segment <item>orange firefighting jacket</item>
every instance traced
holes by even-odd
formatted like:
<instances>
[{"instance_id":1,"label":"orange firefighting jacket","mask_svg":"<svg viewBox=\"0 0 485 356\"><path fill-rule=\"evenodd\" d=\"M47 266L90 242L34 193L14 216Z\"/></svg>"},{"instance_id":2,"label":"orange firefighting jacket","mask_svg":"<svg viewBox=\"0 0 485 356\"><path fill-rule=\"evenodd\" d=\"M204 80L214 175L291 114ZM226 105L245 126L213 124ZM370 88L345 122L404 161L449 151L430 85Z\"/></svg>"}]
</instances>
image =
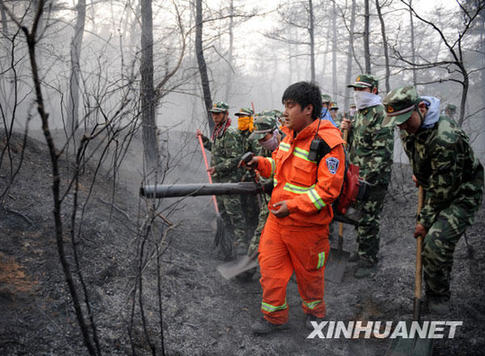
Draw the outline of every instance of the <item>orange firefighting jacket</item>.
<instances>
[{"instance_id":1,"label":"orange firefighting jacket","mask_svg":"<svg viewBox=\"0 0 485 356\"><path fill-rule=\"evenodd\" d=\"M310 145L315 136L319 118L298 133L295 138L294 131L283 127L282 131L287 135L272 155L272 158L260 157L257 169L263 177L274 177L274 187L268 207L273 210L273 204L282 201L286 201L290 213L287 217L278 219L279 224L313 228L321 227L330 223L333 217L332 202L339 196L344 179L345 167L345 156L341 134L339 130L327 120L321 120L318 132L319 136L329 145L332 150L317 163L308 159Z\"/></svg>"}]
</instances>

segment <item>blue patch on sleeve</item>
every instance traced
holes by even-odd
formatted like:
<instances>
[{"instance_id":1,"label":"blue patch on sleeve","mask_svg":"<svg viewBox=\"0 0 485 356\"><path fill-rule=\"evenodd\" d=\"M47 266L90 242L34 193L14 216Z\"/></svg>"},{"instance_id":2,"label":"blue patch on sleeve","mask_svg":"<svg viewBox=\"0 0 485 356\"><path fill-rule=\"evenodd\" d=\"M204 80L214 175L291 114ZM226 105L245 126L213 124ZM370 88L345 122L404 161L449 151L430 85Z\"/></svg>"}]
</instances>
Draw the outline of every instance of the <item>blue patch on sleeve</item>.
<instances>
[{"instance_id":1,"label":"blue patch on sleeve","mask_svg":"<svg viewBox=\"0 0 485 356\"><path fill-rule=\"evenodd\" d=\"M339 161L337 158L333 157L330 157L326 159L327 168L331 174L335 174L336 173L339 166Z\"/></svg>"}]
</instances>

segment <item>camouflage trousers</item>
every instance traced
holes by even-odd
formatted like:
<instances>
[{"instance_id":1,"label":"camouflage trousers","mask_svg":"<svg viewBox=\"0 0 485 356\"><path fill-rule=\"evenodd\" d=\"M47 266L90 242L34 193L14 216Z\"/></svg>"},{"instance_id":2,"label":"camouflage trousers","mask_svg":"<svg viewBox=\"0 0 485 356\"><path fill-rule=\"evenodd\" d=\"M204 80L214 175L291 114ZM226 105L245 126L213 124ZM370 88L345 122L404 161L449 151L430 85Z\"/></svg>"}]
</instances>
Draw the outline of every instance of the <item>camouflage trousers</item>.
<instances>
[{"instance_id":1,"label":"camouflage trousers","mask_svg":"<svg viewBox=\"0 0 485 356\"><path fill-rule=\"evenodd\" d=\"M481 193L475 206L464 205L459 203L450 205L449 207L442 210L424 238L422 256L426 294L429 296L437 296L450 297L450 278L453 262L453 254L457 243L467 227L473 223L473 218L475 213L481 205Z\"/></svg>"},{"instance_id":2,"label":"camouflage trousers","mask_svg":"<svg viewBox=\"0 0 485 356\"><path fill-rule=\"evenodd\" d=\"M266 195L266 201L264 201L260 210L258 218L258 223L251 240L249 245L248 252L249 257L258 250L260 238L269 214L269 210L268 207L267 202L271 198L270 195Z\"/></svg>"},{"instance_id":3,"label":"camouflage trousers","mask_svg":"<svg viewBox=\"0 0 485 356\"><path fill-rule=\"evenodd\" d=\"M253 236L254 232L257 227L258 223L258 219L260 208L258 195L241 195L241 204L243 213L245 218L246 226L246 231L248 242Z\"/></svg>"},{"instance_id":4,"label":"camouflage trousers","mask_svg":"<svg viewBox=\"0 0 485 356\"><path fill-rule=\"evenodd\" d=\"M380 184L369 187L368 197L365 201L360 203L362 214L356 227L358 243L358 255L363 258L371 262L376 263L380 240L379 235L379 230L380 214L383 208L385 196L387 189L387 184Z\"/></svg>"},{"instance_id":5,"label":"camouflage trousers","mask_svg":"<svg viewBox=\"0 0 485 356\"><path fill-rule=\"evenodd\" d=\"M224 222L226 232L219 246L222 257L227 259L232 256L233 250L236 252L238 246L243 246L247 249L248 241L245 226L245 221L241 206L240 195L223 195L216 197L220 214Z\"/></svg>"}]
</instances>

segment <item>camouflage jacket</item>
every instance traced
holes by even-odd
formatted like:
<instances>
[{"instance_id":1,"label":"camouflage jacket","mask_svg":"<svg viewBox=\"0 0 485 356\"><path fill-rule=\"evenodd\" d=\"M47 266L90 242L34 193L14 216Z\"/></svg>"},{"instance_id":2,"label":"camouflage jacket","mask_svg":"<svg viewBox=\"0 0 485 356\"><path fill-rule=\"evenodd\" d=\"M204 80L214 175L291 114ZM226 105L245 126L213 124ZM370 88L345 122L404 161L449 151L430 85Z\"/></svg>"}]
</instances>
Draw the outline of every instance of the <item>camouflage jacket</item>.
<instances>
[{"instance_id":1,"label":"camouflage jacket","mask_svg":"<svg viewBox=\"0 0 485 356\"><path fill-rule=\"evenodd\" d=\"M468 137L451 119L441 115L439 120L434 127L427 129L421 129L415 134L410 134L404 131L401 132L401 137L405 151L409 159L418 182L424 189L426 194L423 208L417 220L428 230L436 219L439 212L454 202L465 208L468 206L473 207L476 203L477 192L480 199L483 188L483 167L475 156L470 146Z\"/></svg>"},{"instance_id":2,"label":"camouflage jacket","mask_svg":"<svg viewBox=\"0 0 485 356\"><path fill-rule=\"evenodd\" d=\"M244 153L248 152L252 152L256 155L260 155L259 153L262 148L258 142L254 139L250 139L249 137L251 133L250 131L242 131L238 130L241 137L242 142L243 146L243 151Z\"/></svg>"},{"instance_id":3,"label":"camouflage jacket","mask_svg":"<svg viewBox=\"0 0 485 356\"><path fill-rule=\"evenodd\" d=\"M353 119L348 141L349 145L349 156L350 162L360 167L360 176L365 180L372 184L389 184L390 176L393 160L393 155L394 139L393 128L389 127L382 127L382 123L386 115L382 105L378 105L360 110L356 113Z\"/></svg>"},{"instance_id":4,"label":"camouflage jacket","mask_svg":"<svg viewBox=\"0 0 485 356\"><path fill-rule=\"evenodd\" d=\"M254 139L250 139L249 137L251 133L249 130L243 131L238 130L241 136L243 148L243 154L247 152L253 152L256 156L260 156L262 148L260 144ZM253 170L246 170L243 174L242 180L247 182L254 181L255 174Z\"/></svg>"},{"instance_id":5,"label":"camouflage jacket","mask_svg":"<svg viewBox=\"0 0 485 356\"><path fill-rule=\"evenodd\" d=\"M244 172L244 170L237 167L241 157L244 154L242 141L238 131L229 126L221 136L215 138L214 142L204 136L202 137L205 148L211 151L211 166L215 166L215 173L213 177L214 182L239 182Z\"/></svg>"}]
</instances>

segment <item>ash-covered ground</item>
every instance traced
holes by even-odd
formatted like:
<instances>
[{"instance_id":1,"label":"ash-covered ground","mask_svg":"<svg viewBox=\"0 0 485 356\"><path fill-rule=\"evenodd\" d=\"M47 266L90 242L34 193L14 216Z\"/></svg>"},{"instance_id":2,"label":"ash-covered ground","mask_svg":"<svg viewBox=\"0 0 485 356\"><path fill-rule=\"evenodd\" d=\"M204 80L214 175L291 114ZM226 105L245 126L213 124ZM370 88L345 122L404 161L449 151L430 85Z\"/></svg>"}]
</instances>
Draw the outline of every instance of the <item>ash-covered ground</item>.
<instances>
[{"instance_id":1,"label":"ash-covered ground","mask_svg":"<svg viewBox=\"0 0 485 356\"><path fill-rule=\"evenodd\" d=\"M166 233L161 256L161 286L164 348L169 355L383 355L391 340L367 339L308 339L296 284L292 279L288 285L287 300L290 307L290 330L258 338L250 333L251 323L260 317L261 290L257 273L250 282L226 281L218 274L212 245L215 215L210 197L186 198L166 217L177 226ZM52 216L51 173L46 146L40 141L29 139L21 168L0 207L0 355L47 354L63 355L86 354L58 257ZM149 340L160 354L161 339L157 291L156 262L148 262L143 271L143 303L146 320L146 334L143 329L137 303L131 330L132 293L137 279L139 240L136 233L145 204L136 196L140 180L134 152L126 157L128 164L116 182L102 168L93 185L96 162L85 171L80 183L80 198L91 198L84 210L77 243L82 274L86 284L103 354L151 354ZM417 195L408 166L395 165L392 182L381 220L381 250L378 273L371 279L357 280L352 277L353 264L348 264L342 283L326 282L327 319L338 321L376 320L385 321L410 320L412 313L414 281L415 241L412 235L415 219ZM453 339L440 339L434 341L434 355L480 355L485 347L485 289L485 210L482 206L467 234L472 254L462 238L457 246L452 278L452 312L444 317L424 316L434 320L464 321ZM174 137L170 141L192 142L178 147L171 157L182 157L167 176L167 182L191 183L206 180L201 156L190 134ZM8 186L11 171L21 159L21 136L17 135L12 140L11 159L4 159L0 174L0 193ZM356 247L354 229L346 224L344 250L354 251ZM70 162L62 161L61 181L67 182L72 172ZM69 231L65 232L65 242L69 262L74 265ZM73 196L68 194L64 203L64 217L67 223ZM160 231L167 231L159 220L155 226ZM174 201L168 199L161 204L169 207ZM0 148L5 146L5 137L1 137Z\"/></svg>"}]
</instances>

